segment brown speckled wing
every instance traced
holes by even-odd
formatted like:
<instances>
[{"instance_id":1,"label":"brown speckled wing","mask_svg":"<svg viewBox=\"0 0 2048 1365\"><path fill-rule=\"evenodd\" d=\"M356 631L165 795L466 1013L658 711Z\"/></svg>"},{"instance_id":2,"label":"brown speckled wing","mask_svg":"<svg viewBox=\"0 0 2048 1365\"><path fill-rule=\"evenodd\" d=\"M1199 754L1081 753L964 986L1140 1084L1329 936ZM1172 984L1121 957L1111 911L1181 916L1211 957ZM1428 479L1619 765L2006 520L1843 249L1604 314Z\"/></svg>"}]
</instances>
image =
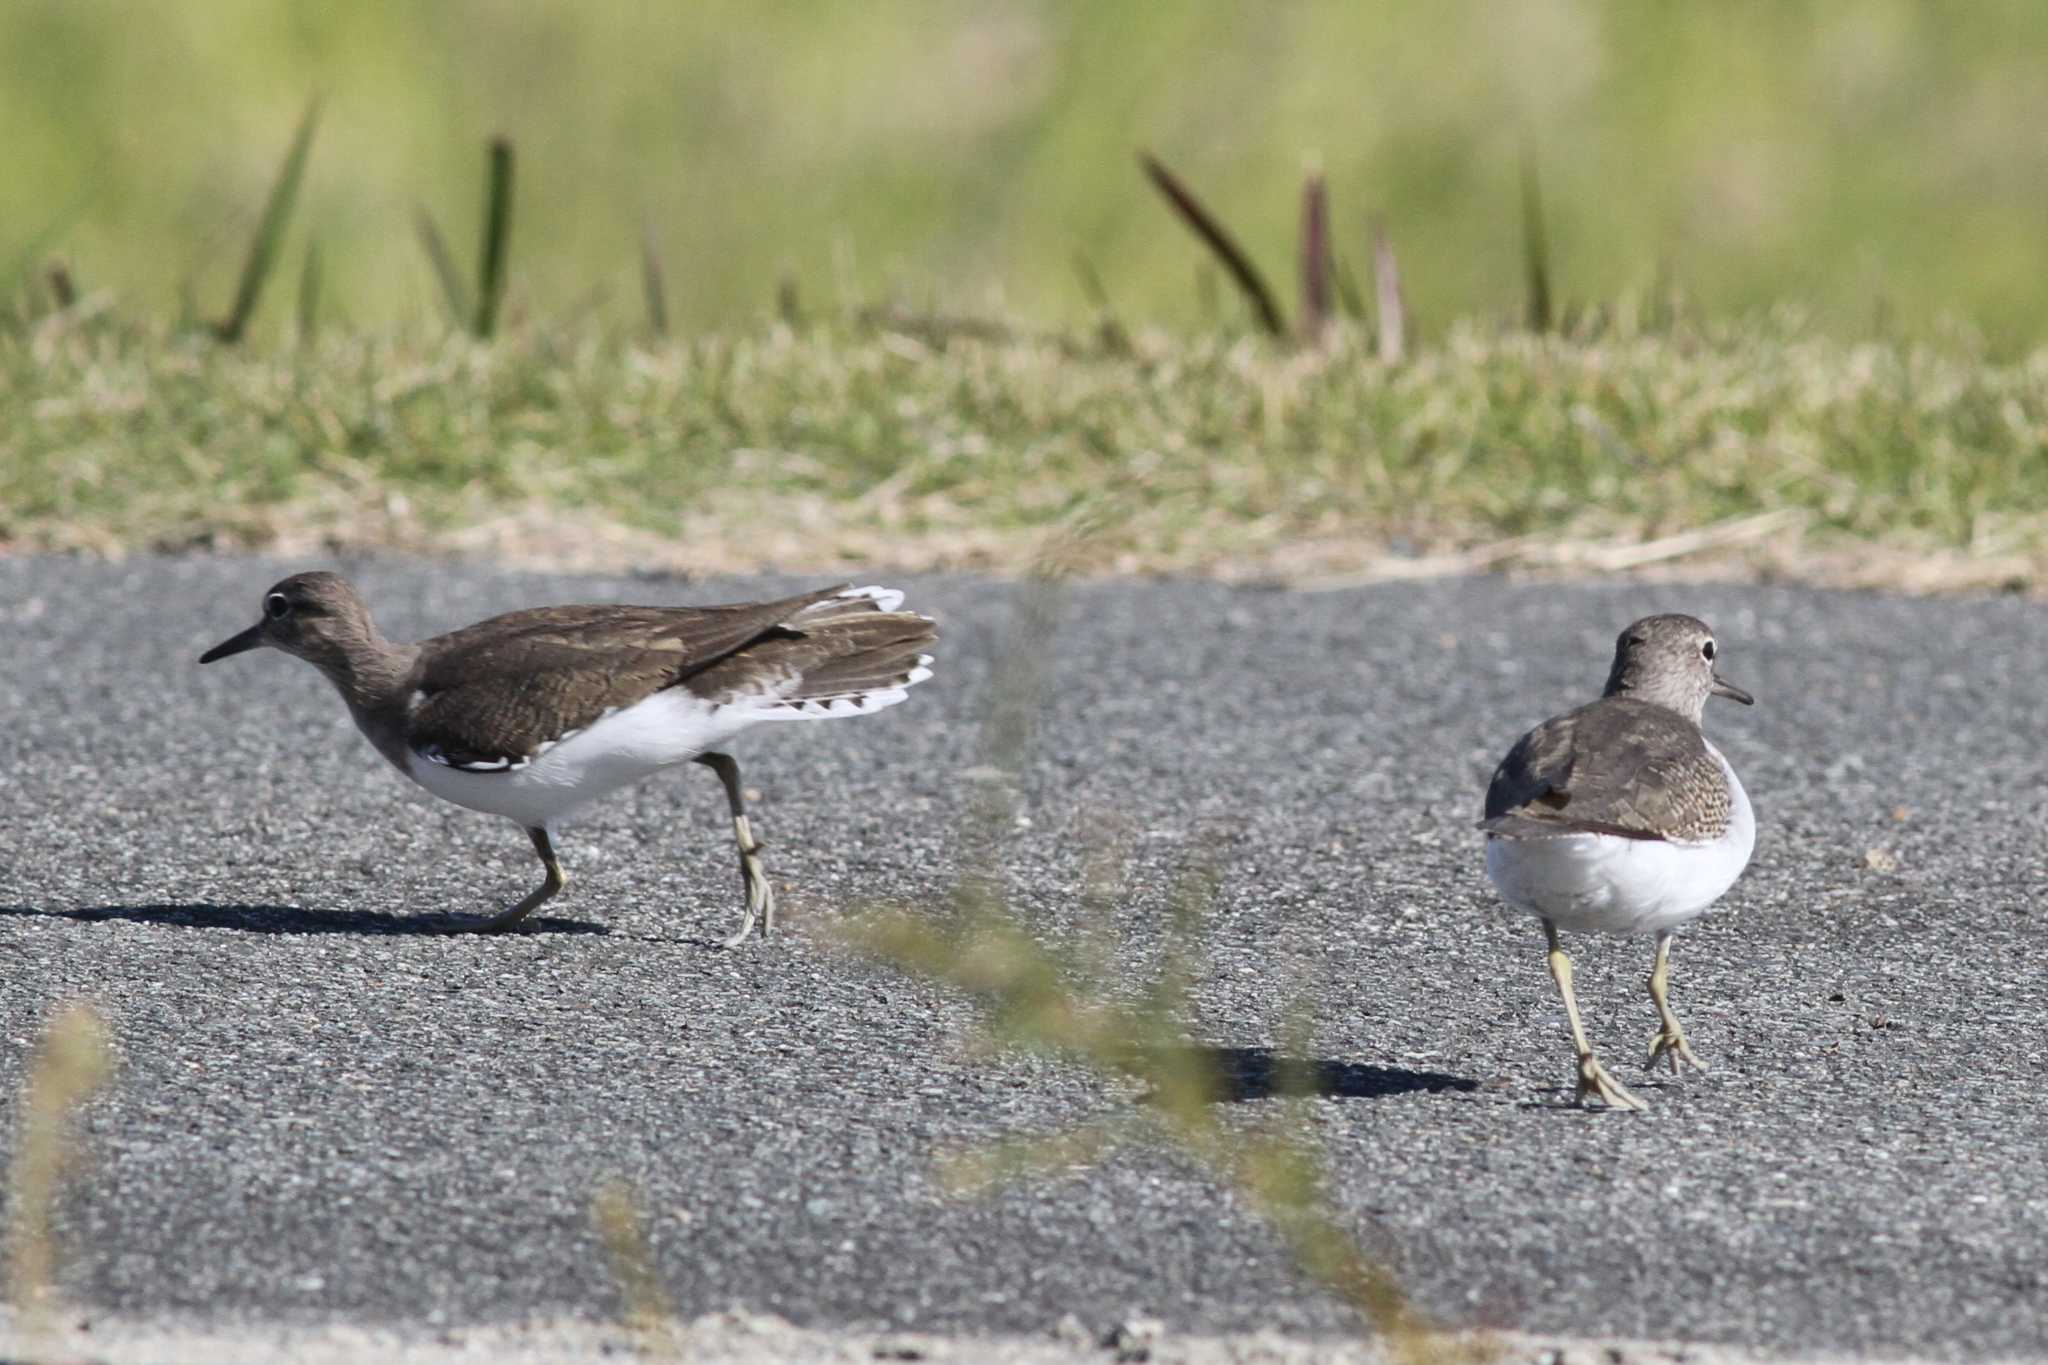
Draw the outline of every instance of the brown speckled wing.
<instances>
[{"instance_id":1,"label":"brown speckled wing","mask_svg":"<svg viewBox=\"0 0 2048 1365\"><path fill-rule=\"evenodd\" d=\"M1689 843L1713 841L1726 832L1732 805L1725 777L1696 726L1666 707L1625 697L1609 697L1546 722L1523 736L1496 769L1487 793L1481 828L1496 836L1519 838L1553 837L1577 833L1605 833L1628 838Z\"/></svg>"},{"instance_id":2,"label":"brown speckled wing","mask_svg":"<svg viewBox=\"0 0 2048 1365\"><path fill-rule=\"evenodd\" d=\"M704 608L662 608L598 605L541 608L502 615L424 642L407 736L413 750L450 765L484 771L516 766L562 735L587 727L609 710L626 707L721 664L748 646L757 649L773 638L801 638L782 626L793 616L846 590L837 587L777 601Z\"/></svg>"},{"instance_id":3,"label":"brown speckled wing","mask_svg":"<svg viewBox=\"0 0 2048 1365\"><path fill-rule=\"evenodd\" d=\"M806 615L788 630L767 633L682 682L689 691L716 704L769 690L781 694L781 705L800 710L829 700L859 709L870 695L907 686L923 675L937 631L929 618L906 612L850 611L836 614L822 608Z\"/></svg>"}]
</instances>

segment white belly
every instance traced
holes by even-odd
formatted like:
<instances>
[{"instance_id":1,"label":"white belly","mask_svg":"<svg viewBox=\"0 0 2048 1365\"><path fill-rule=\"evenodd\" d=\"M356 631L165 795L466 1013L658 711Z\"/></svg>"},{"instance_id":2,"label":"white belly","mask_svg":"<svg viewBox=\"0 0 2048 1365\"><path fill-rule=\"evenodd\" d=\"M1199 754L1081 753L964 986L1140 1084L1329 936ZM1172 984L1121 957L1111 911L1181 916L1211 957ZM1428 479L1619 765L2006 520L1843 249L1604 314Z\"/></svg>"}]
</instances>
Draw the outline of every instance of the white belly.
<instances>
[{"instance_id":1,"label":"white belly","mask_svg":"<svg viewBox=\"0 0 2048 1365\"><path fill-rule=\"evenodd\" d=\"M654 694L632 706L605 716L584 729L549 747L521 767L496 771L469 771L438 763L409 752L404 755L404 772L434 795L465 807L510 818L527 827L552 827L582 806L662 770L688 761L766 717L759 707L742 702L714 708L679 687Z\"/></svg>"},{"instance_id":2,"label":"white belly","mask_svg":"<svg viewBox=\"0 0 2048 1365\"><path fill-rule=\"evenodd\" d=\"M1517 839L1488 836L1486 852L1487 873L1507 903L1570 930L1625 935L1665 932L1695 918L1729 889L1746 865L1754 847L1755 820L1747 795L1726 759L1709 743L1708 750L1721 766L1730 785L1733 802L1728 829L1711 843L1683 844L1599 834Z\"/></svg>"}]
</instances>

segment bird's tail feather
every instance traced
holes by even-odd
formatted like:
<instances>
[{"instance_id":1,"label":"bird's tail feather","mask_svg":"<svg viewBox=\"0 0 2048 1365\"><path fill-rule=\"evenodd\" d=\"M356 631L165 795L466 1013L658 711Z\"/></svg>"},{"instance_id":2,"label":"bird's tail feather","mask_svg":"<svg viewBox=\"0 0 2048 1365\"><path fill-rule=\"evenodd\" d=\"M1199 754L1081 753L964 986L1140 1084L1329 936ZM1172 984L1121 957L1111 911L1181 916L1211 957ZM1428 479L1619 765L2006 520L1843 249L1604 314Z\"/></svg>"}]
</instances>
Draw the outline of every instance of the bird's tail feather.
<instances>
[{"instance_id":1,"label":"bird's tail feather","mask_svg":"<svg viewBox=\"0 0 2048 1365\"><path fill-rule=\"evenodd\" d=\"M908 688L931 677L936 626L928 616L897 610L903 594L889 588L850 588L791 616L783 629L791 633L740 651L693 681L692 688L712 697L729 687L735 697L752 693L759 719L810 719L862 714L904 701Z\"/></svg>"}]
</instances>

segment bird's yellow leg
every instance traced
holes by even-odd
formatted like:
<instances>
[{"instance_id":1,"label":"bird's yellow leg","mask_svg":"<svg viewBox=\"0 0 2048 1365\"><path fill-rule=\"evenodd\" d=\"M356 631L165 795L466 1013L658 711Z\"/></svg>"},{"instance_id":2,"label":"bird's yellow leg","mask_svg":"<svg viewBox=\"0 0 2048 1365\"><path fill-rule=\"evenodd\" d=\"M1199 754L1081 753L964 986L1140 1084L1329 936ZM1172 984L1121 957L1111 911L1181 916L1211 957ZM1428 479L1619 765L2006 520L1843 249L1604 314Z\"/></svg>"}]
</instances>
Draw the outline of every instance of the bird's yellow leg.
<instances>
[{"instance_id":1,"label":"bird's yellow leg","mask_svg":"<svg viewBox=\"0 0 2048 1365\"><path fill-rule=\"evenodd\" d=\"M1660 1056L1668 1056L1673 1073L1678 1074L1682 1062L1704 1073L1707 1069L1691 1050L1679 1021L1668 1004L1669 950L1672 935L1668 932L1658 934L1653 969L1648 979L1648 990L1659 1016L1660 1028L1650 1042L1648 1062L1653 1069Z\"/></svg>"},{"instance_id":2,"label":"bird's yellow leg","mask_svg":"<svg viewBox=\"0 0 2048 1365\"><path fill-rule=\"evenodd\" d=\"M742 918L736 930L721 942L726 948L736 947L750 936L758 915L762 937L767 938L772 933L775 915L774 893L759 855L763 846L754 836L745 809L737 763L728 755L714 752L700 755L694 761L711 769L719 778L727 796L740 858L745 904Z\"/></svg>"},{"instance_id":3,"label":"bird's yellow leg","mask_svg":"<svg viewBox=\"0 0 2048 1365\"><path fill-rule=\"evenodd\" d=\"M1583 1029L1574 993L1570 960L1562 949L1555 924L1546 918L1543 923L1548 946L1548 966L1563 999L1577 1061L1577 1101L1583 1104L1589 1094L1596 1096L1609 1108L1642 1111L1648 1107L1608 1074L1594 1056Z\"/></svg>"},{"instance_id":4,"label":"bird's yellow leg","mask_svg":"<svg viewBox=\"0 0 2048 1365\"><path fill-rule=\"evenodd\" d=\"M501 932L518 924L535 909L555 896L566 886L568 880L555 855L546 829L534 827L527 830L535 850L544 865L544 882L518 904L494 916L478 921L460 923L450 926L447 932L454 933L474 932L482 933Z\"/></svg>"}]
</instances>

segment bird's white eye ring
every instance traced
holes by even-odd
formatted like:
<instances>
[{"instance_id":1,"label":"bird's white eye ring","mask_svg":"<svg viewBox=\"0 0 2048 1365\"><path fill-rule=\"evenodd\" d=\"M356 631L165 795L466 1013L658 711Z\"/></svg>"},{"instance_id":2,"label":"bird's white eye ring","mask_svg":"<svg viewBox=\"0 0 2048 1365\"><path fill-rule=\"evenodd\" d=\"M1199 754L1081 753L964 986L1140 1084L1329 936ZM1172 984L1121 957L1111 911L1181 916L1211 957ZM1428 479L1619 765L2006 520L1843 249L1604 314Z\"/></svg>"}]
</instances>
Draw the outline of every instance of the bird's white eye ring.
<instances>
[{"instance_id":1,"label":"bird's white eye ring","mask_svg":"<svg viewBox=\"0 0 2048 1365\"><path fill-rule=\"evenodd\" d=\"M291 613L292 607L289 599L282 592L274 592L265 597L264 608L266 616L274 620L282 619Z\"/></svg>"},{"instance_id":2,"label":"bird's white eye ring","mask_svg":"<svg viewBox=\"0 0 2048 1365\"><path fill-rule=\"evenodd\" d=\"M1716 657L1716 644L1711 638L1702 643L1700 650L1703 659L1711 664Z\"/></svg>"}]
</instances>

